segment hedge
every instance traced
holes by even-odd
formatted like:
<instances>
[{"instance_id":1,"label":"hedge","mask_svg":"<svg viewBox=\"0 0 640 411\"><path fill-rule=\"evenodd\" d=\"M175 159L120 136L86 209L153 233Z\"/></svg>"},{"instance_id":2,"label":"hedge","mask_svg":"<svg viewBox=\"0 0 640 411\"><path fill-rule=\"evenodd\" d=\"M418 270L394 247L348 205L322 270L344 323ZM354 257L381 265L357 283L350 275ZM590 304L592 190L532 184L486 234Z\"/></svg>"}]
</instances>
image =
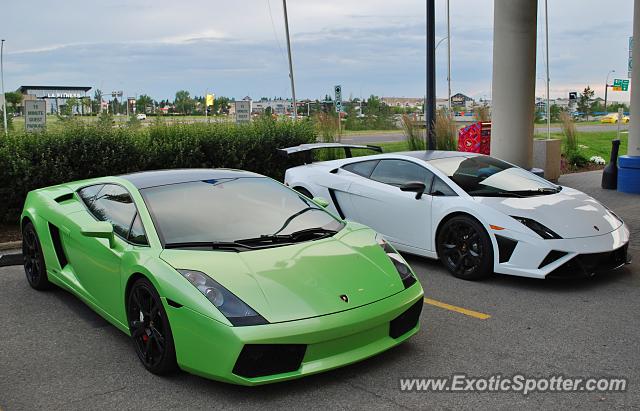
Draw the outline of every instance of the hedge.
<instances>
[{"instance_id":1,"label":"hedge","mask_svg":"<svg viewBox=\"0 0 640 411\"><path fill-rule=\"evenodd\" d=\"M31 190L70 181L101 176L115 175L146 170L180 168L211 168L224 167L250 170L282 181L286 168L299 164L300 159L288 159L277 154L276 149L315 141L316 137L313 124L308 121L294 123L290 121L279 122L264 120L247 125L215 123L201 123L185 125L170 125L156 124L149 127L127 127L119 128L70 123L61 129L35 134L11 134L7 137L0 137L0 222L11 223L17 222L27 193Z\"/></svg>"}]
</instances>

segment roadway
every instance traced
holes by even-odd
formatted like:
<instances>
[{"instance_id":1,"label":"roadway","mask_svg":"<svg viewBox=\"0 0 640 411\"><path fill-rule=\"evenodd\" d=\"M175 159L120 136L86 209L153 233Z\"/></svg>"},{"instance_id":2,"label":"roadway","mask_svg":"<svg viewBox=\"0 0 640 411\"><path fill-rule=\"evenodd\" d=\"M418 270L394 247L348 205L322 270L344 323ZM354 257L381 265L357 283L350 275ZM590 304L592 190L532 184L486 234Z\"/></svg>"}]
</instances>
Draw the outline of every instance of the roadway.
<instances>
[{"instance_id":1,"label":"roadway","mask_svg":"<svg viewBox=\"0 0 640 411\"><path fill-rule=\"evenodd\" d=\"M386 131L382 132L367 132L348 134L343 135L341 141L345 143L357 144L360 143L372 143L395 142L402 141L405 139L404 134L400 131ZM578 131L585 132L593 132L616 131L618 126L614 124L594 124L580 125L579 122L576 126ZM535 130L535 134L545 134L547 130L546 126L536 125ZM559 126L551 126L551 133L558 133L562 131ZM621 125L621 130L628 131L628 125Z\"/></svg>"},{"instance_id":2,"label":"roadway","mask_svg":"<svg viewBox=\"0 0 640 411\"><path fill-rule=\"evenodd\" d=\"M428 299L421 316L422 330L406 343L381 355L351 366L295 381L253 388L241 387L211 381L182 372L163 378L147 373L139 363L129 339L68 293L58 289L47 292L37 292L28 287L21 266L0 268L0 410L37 409L211 409L329 409L541 409L604 409L637 407L640 402L640 351L637 346L640 336L640 266L633 264L620 271L590 279L543 281L496 275L481 282L466 282L450 276L438 262L410 256L409 260L423 285ZM500 393L401 392L398 378L450 376L454 373L476 376L524 374L528 376L613 376L629 378L629 391L619 393ZM603 200L631 224L634 234L640 234L640 206L631 195L603 191L596 188L600 173L562 176L561 183L586 189ZM636 239L632 245L638 252L640 244Z\"/></svg>"}]
</instances>

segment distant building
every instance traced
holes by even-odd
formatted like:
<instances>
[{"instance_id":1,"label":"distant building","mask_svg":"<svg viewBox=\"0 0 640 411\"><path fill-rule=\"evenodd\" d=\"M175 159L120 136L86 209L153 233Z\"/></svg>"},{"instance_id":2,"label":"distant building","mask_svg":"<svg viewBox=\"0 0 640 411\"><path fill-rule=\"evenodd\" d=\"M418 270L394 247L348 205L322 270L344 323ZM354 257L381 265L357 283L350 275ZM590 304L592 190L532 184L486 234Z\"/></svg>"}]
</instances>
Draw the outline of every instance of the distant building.
<instances>
[{"instance_id":1,"label":"distant building","mask_svg":"<svg viewBox=\"0 0 640 411\"><path fill-rule=\"evenodd\" d=\"M381 97L381 102L386 105L392 107L397 107L410 108L421 107L423 106L424 98L404 97Z\"/></svg>"},{"instance_id":2,"label":"distant building","mask_svg":"<svg viewBox=\"0 0 640 411\"><path fill-rule=\"evenodd\" d=\"M451 106L454 107L464 107L465 109L469 109L473 107L475 104L475 100L472 98L461 93L457 93L451 96Z\"/></svg>"},{"instance_id":3,"label":"distant building","mask_svg":"<svg viewBox=\"0 0 640 411\"><path fill-rule=\"evenodd\" d=\"M66 86L21 86L18 90L23 96L23 101L39 99L47 101L47 108L50 113L59 113L61 108L65 106L70 98L74 98L79 99L87 96L87 93L92 87Z\"/></svg>"},{"instance_id":4,"label":"distant building","mask_svg":"<svg viewBox=\"0 0 640 411\"><path fill-rule=\"evenodd\" d=\"M271 108L273 114L280 115L285 115L293 111L293 104L291 100L285 99L263 99L259 100L254 100L252 103L252 112L256 114L260 114L264 112L267 108Z\"/></svg>"}]
</instances>

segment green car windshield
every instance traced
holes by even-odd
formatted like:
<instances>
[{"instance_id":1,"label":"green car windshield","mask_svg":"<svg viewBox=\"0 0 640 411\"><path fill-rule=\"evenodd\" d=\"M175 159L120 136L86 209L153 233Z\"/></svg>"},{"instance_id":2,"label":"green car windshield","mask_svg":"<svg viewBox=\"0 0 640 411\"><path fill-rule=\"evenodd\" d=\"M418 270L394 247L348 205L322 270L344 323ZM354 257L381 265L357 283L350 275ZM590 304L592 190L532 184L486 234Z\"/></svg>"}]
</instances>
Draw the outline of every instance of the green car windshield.
<instances>
[{"instance_id":1,"label":"green car windshield","mask_svg":"<svg viewBox=\"0 0 640 411\"><path fill-rule=\"evenodd\" d=\"M180 248L198 244L206 248L207 244L243 242L248 243L259 243L260 247L280 245L284 242L294 242L310 240L333 234L343 228L344 224L316 204L295 192L268 178L252 177L221 179L173 184L142 189L141 193L149 210L161 240L166 248Z\"/></svg>"}]
</instances>

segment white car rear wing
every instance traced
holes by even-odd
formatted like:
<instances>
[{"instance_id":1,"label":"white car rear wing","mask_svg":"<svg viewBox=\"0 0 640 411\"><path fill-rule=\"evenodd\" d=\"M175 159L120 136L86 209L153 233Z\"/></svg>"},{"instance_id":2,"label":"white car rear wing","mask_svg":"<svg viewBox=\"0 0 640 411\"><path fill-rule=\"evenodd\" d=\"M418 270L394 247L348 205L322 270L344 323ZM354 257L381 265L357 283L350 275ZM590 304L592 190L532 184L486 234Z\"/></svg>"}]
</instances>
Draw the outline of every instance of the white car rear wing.
<instances>
[{"instance_id":1,"label":"white car rear wing","mask_svg":"<svg viewBox=\"0 0 640 411\"><path fill-rule=\"evenodd\" d=\"M331 143L312 143L310 144L302 144L298 146L278 149L278 151L281 155L288 156L296 154L300 154L304 155L305 164L309 164L313 162L312 152L316 150L341 148L345 150L345 155L348 159L352 157L352 149L363 149L370 150L382 153L382 147L373 145L359 145L353 144Z\"/></svg>"}]
</instances>

